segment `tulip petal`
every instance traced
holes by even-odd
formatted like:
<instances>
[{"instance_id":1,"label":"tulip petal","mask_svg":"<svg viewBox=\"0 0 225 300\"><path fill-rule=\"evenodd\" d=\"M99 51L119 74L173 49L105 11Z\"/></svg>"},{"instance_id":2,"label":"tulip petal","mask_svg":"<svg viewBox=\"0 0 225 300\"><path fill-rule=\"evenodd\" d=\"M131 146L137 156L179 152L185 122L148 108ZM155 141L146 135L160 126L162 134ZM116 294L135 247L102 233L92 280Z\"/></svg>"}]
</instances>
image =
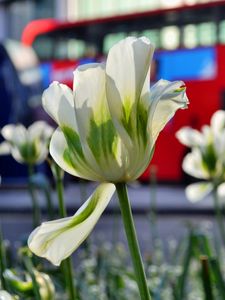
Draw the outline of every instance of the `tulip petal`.
<instances>
[{"instance_id":1,"label":"tulip petal","mask_svg":"<svg viewBox=\"0 0 225 300\"><path fill-rule=\"evenodd\" d=\"M136 179L140 174L139 172L145 169L149 163L149 159L153 145L148 132L148 116L150 101L150 66L154 49L154 47L147 38L140 38L128 37L112 47L109 53L106 64L106 89L107 99L112 120L121 139L126 148L128 154L126 163L128 167L126 171L130 178Z\"/></svg>"},{"instance_id":2,"label":"tulip petal","mask_svg":"<svg viewBox=\"0 0 225 300\"><path fill-rule=\"evenodd\" d=\"M5 126L4 126L1 131L2 136L6 139L5 140L9 142L14 145L18 146L26 142L27 138L27 133L26 128L22 125L21 124L17 125L10 124Z\"/></svg>"},{"instance_id":3,"label":"tulip petal","mask_svg":"<svg viewBox=\"0 0 225 300\"><path fill-rule=\"evenodd\" d=\"M10 143L6 142L2 142L0 145L0 155L7 155L11 153L11 147Z\"/></svg>"},{"instance_id":4,"label":"tulip petal","mask_svg":"<svg viewBox=\"0 0 225 300\"><path fill-rule=\"evenodd\" d=\"M11 150L11 154L14 159L18 162L22 164L27 163L26 159L25 161L23 155L22 156L19 148L15 146L16 147L12 147Z\"/></svg>"},{"instance_id":5,"label":"tulip petal","mask_svg":"<svg viewBox=\"0 0 225 300\"><path fill-rule=\"evenodd\" d=\"M106 84L107 98L111 115L119 133L129 146L129 138L131 143L132 143L134 137L137 133L137 117L139 114L137 111L137 106L140 105L141 97L143 88L147 86L146 83L150 86L149 70L154 50L154 48L150 41L144 37L140 38L128 37L115 45L110 49L106 64L106 75L107 73Z\"/></svg>"},{"instance_id":6,"label":"tulip petal","mask_svg":"<svg viewBox=\"0 0 225 300\"><path fill-rule=\"evenodd\" d=\"M115 185L108 183L101 183L92 195L81 207L74 216L44 223L32 232L28 240L28 245L32 252L51 261L55 265L60 265L61 261L70 256L88 236L92 230L108 204L115 190Z\"/></svg>"},{"instance_id":7,"label":"tulip petal","mask_svg":"<svg viewBox=\"0 0 225 300\"><path fill-rule=\"evenodd\" d=\"M204 143L203 139L202 134L198 131L187 126L186 127L182 127L181 129L177 131L176 136L179 141L184 145L190 147L199 146Z\"/></svg>"},{"instance_id":8,"label":"tulip petal","mask_svg":"<svg viewBox=\"0 0 225 300\"><path fill-rule=\"evenodd\" d=\"M42 98L42 102L43 106L46 111L55 121L60 127L63 126L67 126L73 128L77 130L76 118L75 117L74 106L73 93L71 89L65 85L64 84L60 84L57 82L53 82L44 92Z\"/></svg>"},{"instance_id":9,"label":"tulip petal","mask_svg":"<svg viewBox=\"0 0 225 300\"><path fill-rule=\"evenodd\" d=\"M70 174L76 176L86 179L95 181L97 180L102 181L103 179L96 173L91 169L87 163L83 153L79 137L72 129L68 128L64 128L64 132L63 133L59 127L53 134L50 143L50 153L53 158L58 165L64 170ZM65 134L68 138L66 140Z\"/></svg>"},{"instance_id":10,"label":"tulip petal","mask_svg":"<svg viewBox=\"0 0 225 300\"><path fill-rule=\"evenodd\" d=\"M217 191L218 196L220 200L221 201L225 202L225 182L223 183L222 183L218 186Z\"/></svg>"},{"instance_id":11,"label":"tulip petal","mask_svg":"<svg viewBox=\"0 0 225 300\"><path fill-rule=\"evenodd\" d=\"M8 292L4 290L0 290L0 300L15 300L15 298L8 293Z\"/></svg>"},{"instance_id":12,"label":"tulip petal","mask_svg":"<svg viewBox=\"0 0 225 300\"><path fill-rule=\"evenodd\" d=\"M36 139L42 139L47 142L47 141L51 136L53 132L54 129L44 121L38 121L36 122L35 122L31 125L28 128L28 133L30 141L34 141Z\"/></svg>"},{"instance_id":13,"label":"tulip petal","mask_svg":"<svg viewBox=\"0 0 225 300\"><path fill-rule=\"evenodd\" d=\"M85 158L90 162L93 169L98 173L102 174L102 177L112 182L115 178L121 177L124 171L121 167L122 163L121 152L126 152L121 150L123 144L112 122L108 107L105 91L105 69L103 64L89 64L78 67L74 73L75 106L77 123ZM110 169L110 173L106 171Z\"/></svg>"},{"instance_id":14,"label":"tulip petal","mask_svg":"<svg viewBox=\"0 0 225 300\"><path fill-rule=\"evenodd\" d=\"M181 81L170 82L165 80L159 80L151 89L151 104L149 118L149 126L152 136L153 141L155 142L160 132L171 118L173 117L176 111L181 108L187 108L188 101L185 90L184 83Z\"/></svg>"},{"instance_id":15,"label":"tulip petal","mask_svg":"<svg viewBox=\"0 0 225 300\"><path fill-rule=\"evenodd\" d=\"M186 195L188 199L192 202L197 202L201 200L209 194L213 189L213 185L210 183L202 182L198 182L200 183L195 183L188 186L187 187L185 190Z\"/></svg>"},{"instance_id":16,"label":"tulip petal","mask_svg":"<svg viewBox=\"0 0 225 300\"><path fill-rule=\"evenodd\" d=\"M195 148L191 152L186 155L183 161L182 166L183 170L188 174L194 177L199 178L205 179L209 179L210 176L208 172L203 163L202 156L202 155L199 149Z\"/></svg>"},{"instance_id":17,"label":"tulip petal","mask_svg":"<svg viewBox=\"0 0 225 300\"><path fill-rule=\"evenodd\" d=\"M214 132L214 133L218 134L221 130L225 129L225 111L221 110L217 110L219 111L216 111L213 115L211 119L211 127Z\"/></svg>"}]
</instances>

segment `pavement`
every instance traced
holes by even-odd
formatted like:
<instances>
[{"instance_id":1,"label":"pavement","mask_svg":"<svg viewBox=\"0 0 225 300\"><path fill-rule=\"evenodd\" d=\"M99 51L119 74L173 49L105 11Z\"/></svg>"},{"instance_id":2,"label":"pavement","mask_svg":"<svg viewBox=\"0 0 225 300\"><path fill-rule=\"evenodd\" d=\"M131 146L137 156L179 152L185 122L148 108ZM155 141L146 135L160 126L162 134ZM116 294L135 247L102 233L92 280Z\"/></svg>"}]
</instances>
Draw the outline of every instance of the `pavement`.
<instances>
[{"instance_id":1,"label":"pavement","mask_svg":"<svg viewBox=\"0 0 225 300\"><path fill-rule=\"evenodd\" d=\"M150 188L146 185L136 184L128 185L128 192L134 214L135 222L141 247L145 250L151 249L151 239L153 227L157 226L158 235L164 243L173 239L179 240L187 233L190 222L196 228L210 228L211 232L215 232L214 216L211 196L195 204L189 202L185 196L184 187L177 185L163 185L159 184L156 188ZM26 240L32 230L31 205L30 196L26 188L18 188L12 187L0 187L0 222L4 237L14 244L22 239ZM115 233L118 241L125 241L122 221L118 214L119 212L118 202L115 195L101 217L90 237L97 243L102 243L102 241L115 241ZM94 191L96 184L92 183L88 183L84 186L76 183L66 185L64 194L68 215L73 215L83 202L82 198L87 199L90 194ZM46 203L44 195L40 191L36 191L42 211L42 220L46 220ZM157 220L156 225L152 225L149 212L152 205L152 201L156 203ZM54 204L55 211L57 211L57 200L56 193L52 190L52 200ZM86 196L81 195L86 194Z\"/></svg>"},{"instance_id":2,"label":"pavement","mask_svg":"<svg viewBox=\"0 0 225 300\"><path fill-rule=\"evenodd\" d=\"M196 203L192 203L188 201L185 195L184 186L178 185L158 185L154 187L137 183L138 184L128 185L128 192L133 211L138 214L146 213L153 205L159 214L209 214L213 213L212 200L210 196ZM12 213L29 213L31 210L31 205L30 196L26 188L16 188L12 186L10 187L0 188L0 214L9 212ZM72 212L79 208L82 202L89 197L97 185L94 183L74 183L66 186L64 192L64 197L68 211ZM106 210L109 213L120 211L117 203L115 195ZM37 191L37 195L41 207L44 213L46 209L46 201L44 195L41 191ZM55 209L57 209L57 197L55 191L52 191L51 194Z\"/></svg>"}]
</instances>

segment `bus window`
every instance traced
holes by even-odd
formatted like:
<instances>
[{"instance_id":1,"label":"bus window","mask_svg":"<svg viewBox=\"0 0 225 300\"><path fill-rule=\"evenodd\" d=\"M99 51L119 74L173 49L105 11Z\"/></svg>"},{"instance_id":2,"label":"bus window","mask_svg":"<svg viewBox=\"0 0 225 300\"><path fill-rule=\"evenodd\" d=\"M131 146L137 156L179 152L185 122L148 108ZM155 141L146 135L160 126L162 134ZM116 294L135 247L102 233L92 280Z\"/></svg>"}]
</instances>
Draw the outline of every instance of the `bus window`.
<instances>
[{"instance_id":1,"label":"bus window","mask_svg":"<svg viewBox=\"0 0 225 300\"><path fill-rule=\"evenodd\" d=\"M223 44L225 44L225 20L223 21L221 21L219 25L219 42Z\"/></svg>"},{"instance_id":2,"label":"bus window","mask_svg":"<svg viewBox=\"0 0 225 300\"><path fill-rule=\"evenodd\" d=\"M71 60L79 58L85 56L85 52L86 48L85 42L81 40L71 39L69 40L68 41L68 58Z\"/></svg>"},{"instance_id":3,"label":"bus window","mask_svg":"<svg viewBox=\"0 0 225 300\"><path fill-rule=\"evenodd\" d=\"M180 31L178 27L176 26L166 26L168 27L164 27L161 31L161 37L162 47L165 49L172 50L178 48L180 43Z\"/></svg>"},{"instance_id":4,"label":"bus window","mask_svg":"<svg viewBox=\"0 0 225 300\"><path fill-rule=\"evenodd\" d=\"M86 44L84 41L75 39L70 39L64 38L66 39L61 39L56 41L55 47L54 58L57 60L75 60L81 57L84 57L86 53Z\"/></svg>"},{"instance_id":5,"label":"bus window","mask_svg":"<svg viewBox=\"0 0 225 300\"><path fill-rule=\"evenodd\" d=\"M52 59L53 55L54 47L53 42L51 38L47 36L40 36L42 35L38 36L37 37L32 45L40 60L48 60Z\"/></svg>"},{"instance_id":6,"label":"bus window","mask_svg":"<svg viewBox=\"0 0 225 300\"><path fill-rule=\"evenodd\" d=\"M184 47L188 48L192 48L196 47L198 43L197 38L197 30L196 25L192 24L187 24L189 25L184 26L183 33L183 43Z\"/></svg>"},{"instance_id":7,"label":"bus window","mask_svg":"<svg viewBox=\"0 0 225 300\"><path fill-rule=\"evenodd\" d=\"M217 39L216 34L216 25L212 22L206 22L198 25L198 34L199 44L203 46L208 46L213 45L215 44Z\"/></svg>"},{"instance_id":8,"label":"bus window","mask_svg":"<svg viewBox=\"0 0 225 300\"><path fill-rule=\"evenodd\" d=\"M68 55L67 42L67 40L62 38L58 38L60 39L55 40L54 49L54 53L53 58L57 60L62 59L60 60L67 59Z\"/></svg>"},{"instance_id":9,"label":"bus window","mask_svg":"<svg viewBox=\"0 0 225 300\"><path fill-rule=\"evenodd\" d=\"M155 46L156 48L160 48L161 44L160 43L160 33L158 29L155 29L151 30L146 30L142 32L142 35L148 37Z\"/></svg>"},{"instance_id":10,"label":"bus window","mask_svg":"<svg viewBox=\"0 0 225 300\"><path fill-rule=\"evenodd\" d=\"M126 37L126 33L122 32L117 33L109 34L104 37L103 46L103 53L106 54L107 54L109 50L114 44L118 42L122 39Z\"/></svg>"}]
</instances>

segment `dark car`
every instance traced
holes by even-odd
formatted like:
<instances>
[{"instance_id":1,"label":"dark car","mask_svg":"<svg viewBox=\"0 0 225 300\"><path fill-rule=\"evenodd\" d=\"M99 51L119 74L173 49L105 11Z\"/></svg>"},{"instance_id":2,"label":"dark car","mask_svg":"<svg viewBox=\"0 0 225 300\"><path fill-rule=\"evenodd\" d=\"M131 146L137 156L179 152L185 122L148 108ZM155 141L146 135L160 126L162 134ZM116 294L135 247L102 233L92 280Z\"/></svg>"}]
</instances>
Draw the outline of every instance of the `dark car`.
<instances>
[{"instance_id":1,"label":"dark car","mask_svg":"<svg viewBox=\"0 0 225 300\"><path fill-rule=\"evenodd\" d=\"M35 54L31 54L31 50L26 49L17 42L8 41L4 43L0 43L0 128L10 123L21 123L27 126L33 122L36 118L36 106L40 104L41 94L43 90L42 81L37 60ZM9 156L0 156L0 175L3 181L12 178L21 178L26 176L26 168L16 162ZM4 141L3 140L2 136L0 136L0 142Z\"/></svg>"}]
</instances>

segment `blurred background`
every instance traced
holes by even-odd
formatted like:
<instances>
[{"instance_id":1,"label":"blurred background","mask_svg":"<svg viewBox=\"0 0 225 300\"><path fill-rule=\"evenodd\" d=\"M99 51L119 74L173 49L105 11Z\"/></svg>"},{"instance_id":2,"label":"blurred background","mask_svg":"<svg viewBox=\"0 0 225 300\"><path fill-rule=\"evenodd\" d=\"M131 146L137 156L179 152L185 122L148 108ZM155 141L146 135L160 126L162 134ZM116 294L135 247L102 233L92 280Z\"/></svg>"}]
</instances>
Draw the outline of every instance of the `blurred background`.
<instances>
[{"instance_id":1,"label":"blurred background","mask_svg":"<svg viewBox=\"0 0 225 300\"><path fill-rule=\"evenodd\" d=\"M0 128L9 123L21 123L27 126L37 120L43 119L55 126L41 107L41 96L43 91L54 79L72 87L72 72L80 64L105 60L108 50L117 42L128 35L139 36L148 36L156 48L151 68L151 85L161 78L172 81L183 80L187 88L187 94L190 100L189 108L184 111L178 111L159 136L151 165L140 178L141 183L157 182L165 185L158 185L157 200L157 211L167 218L168 214L188 214L208 217L212 212L210 199L195 206L189 203L185 197L182 184L194 180L183 173L181 163L188 149L181 145L175 137L177 130L186 125L199 129L210 121L211 115L217 110L225 107L225 1L181 0L138 0L108 1L98 0L38 0L0 0ZM15 212L29 213L30 209L25 191L8 189L11 185L20 187L26 183L27 175L26 167L17 163L9 156L0 156L0 174L2 179L1 192L1 210L12 225L14 216L9 217L15 207L15 195L19 204ZM139 203L134 209L141 214L149 207L149 190L147 185L133 191L134 199L138 195ZM78 195L79 186L66 189L69 208L74 211L73 193ZM49 171L46 165L38 166L37 171L43 171L48 177ZM170 218L176 228L179 221ZM10 234L18 234L12 230L9 230Z\"/></svg>"},{"instance_id":2,"label":"blurred background","mask_svg":"<svg viewBox=\"0 0 225 300\"><path fill-rule=\"evenodd\" d=\"M122 1L60 0L33 1L29 0L24 1L0 0L0 128L9 123L22 123L29 126L34 120L44 119L50 121L41 106L41 95L44 89L54 80L60 81L72 87L72 72L80 64L104 60L111 46L126 36L130 35L139 36L146 36L155 44L156 50L151 68L151 84L162 78L168 80L183 80L187 88L187 93L190 100L189 110L178 112L165 128L158 141L152 163L156 167L158 180L164 182L182 182L189 180L182 170L181 163L187 151L175 138L175 133L180 127L188 125L198 129L204 124L208 123L213 112L224 107L225 95L225 1L181 0L173 0L169 1L159 0ZM23 166L15 167L16 163L10 158L0 158L0 172L3 182L11 179L26 177L26 171ZM142 181L149 181L149 167L141 177Z\"/></svg>"}]
</instances>

